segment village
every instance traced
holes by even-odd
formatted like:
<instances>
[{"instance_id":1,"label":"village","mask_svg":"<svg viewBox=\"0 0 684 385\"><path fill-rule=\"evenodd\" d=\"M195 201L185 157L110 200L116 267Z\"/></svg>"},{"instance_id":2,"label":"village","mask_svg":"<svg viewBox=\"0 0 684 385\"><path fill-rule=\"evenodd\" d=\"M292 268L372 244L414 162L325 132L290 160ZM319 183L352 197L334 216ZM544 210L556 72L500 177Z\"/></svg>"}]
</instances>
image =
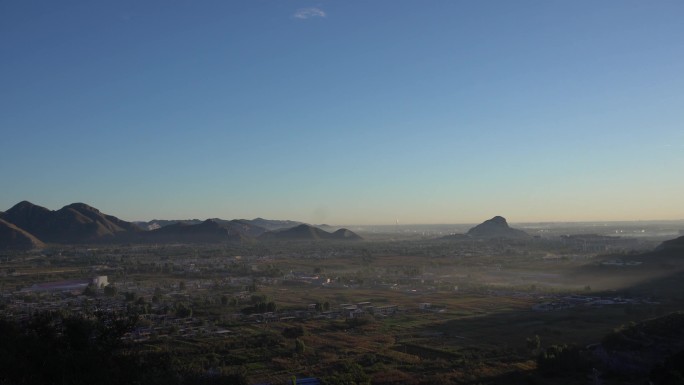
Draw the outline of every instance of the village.
<instances>
[{"instance_id":1,"label":"village","mask_svg":"<svg viewBox=\"0 0 684 385\"><path fill-rule=\"evenodd\" d=\"M636 319L670 306L642 293L608 290L590 275L566 274L579 268L619 275L644 267L615 261L634 261L630 250L626 254L615 239L594 239L610 243L602 250L616 253L596 258L597 244L589 248L577 240L536 239L483 242L471 239L380 241L351 244L297 243L203 245L199 244L83 246L53 247L38 252L9 254L0 258L1 281L0 318L29 325L38 315L56 314L55 322L77 316L94 322L119 320L129 325L119 339L129 350L144 355L166 352L181 359L185 370L202 375L242 371L255 383L280 384L293 373L302 378L318 377L341 359L363 361L367 371L379 377L386 368L374 367L379 362L403 368L402 372L419 372L420 362L442 368L444 359L475 371L477 361L499 365L496 356L505 355L524 362L530 358L524 349L525 339L538 335L547 343L561 343L566 332L581 333L587 344L594 342L600 330L614 328L615 320ZM566 320L581 317L599 325L579 332Z\"/></svg>"}]
</instances>

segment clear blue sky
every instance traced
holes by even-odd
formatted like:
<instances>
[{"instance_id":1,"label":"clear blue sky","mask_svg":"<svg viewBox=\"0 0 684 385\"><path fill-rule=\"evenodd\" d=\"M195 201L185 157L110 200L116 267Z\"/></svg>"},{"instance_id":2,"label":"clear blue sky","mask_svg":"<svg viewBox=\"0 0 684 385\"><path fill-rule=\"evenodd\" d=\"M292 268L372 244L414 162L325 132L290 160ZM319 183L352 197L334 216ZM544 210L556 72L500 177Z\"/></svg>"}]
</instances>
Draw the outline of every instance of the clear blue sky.
<instances>
[{"instance_id":1,"label":"clear blue sky","mask_svg":"<svg viewBox=\"0 0 684 385\"><path fill-rule=\"evenodd\" d=\"M221 217L227 219L260 217L340 224L432 223L473 223L501 214L512 221L684 219L684 4L681 0L533 1L270 0L220 1L10 1L0 1L0 211L25 199L54 210L73 202L84 202L126 220Z\"/></svg>"}]
</instances>

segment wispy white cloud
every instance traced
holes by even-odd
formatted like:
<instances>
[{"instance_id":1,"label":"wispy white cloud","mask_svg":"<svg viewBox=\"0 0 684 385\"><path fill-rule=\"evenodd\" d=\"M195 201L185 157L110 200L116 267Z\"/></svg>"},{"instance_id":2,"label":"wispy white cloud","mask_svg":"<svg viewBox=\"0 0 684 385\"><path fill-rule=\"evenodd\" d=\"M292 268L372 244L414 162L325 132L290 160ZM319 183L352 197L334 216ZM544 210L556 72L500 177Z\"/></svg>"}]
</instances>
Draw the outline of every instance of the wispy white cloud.
<instances>
[{"instance_id":1,"label":"wispy white cloud","mask_svg":"<svg viewBox=\"0 0 684 385\"><path fill-rule=\"evenodd\" d=\"M320 8L316 8L312 7L313 8L303 8L299 9L294 13L293 17L299 19L307 19L311 18L320 17L324 18L326 17L326 13L322 10Z\"/></svg>"}]
</instances>

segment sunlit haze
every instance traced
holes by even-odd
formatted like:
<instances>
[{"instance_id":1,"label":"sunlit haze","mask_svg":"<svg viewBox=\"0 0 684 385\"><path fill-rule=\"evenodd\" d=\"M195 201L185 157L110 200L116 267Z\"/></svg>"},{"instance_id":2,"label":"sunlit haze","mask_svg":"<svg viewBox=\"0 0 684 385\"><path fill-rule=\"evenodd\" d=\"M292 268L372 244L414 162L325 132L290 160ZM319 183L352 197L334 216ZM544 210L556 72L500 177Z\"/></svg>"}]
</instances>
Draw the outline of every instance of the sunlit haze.
<instances>
[{"instance_id":1,"label":"sunlit haze","mask_svg":"<svg viewBox=\"0 0 684 385\"><path fill-rule=\"evenodd\" d=\"M0 3L0 212L25 199L53 210L73 202L84 202L125 220L200 218L270 218L334 224L473 223L501 214L513 222L684 219L684 75L684 1L305 1L275 0L271 1L5 1Z\"/></svg>"}]
</instances>

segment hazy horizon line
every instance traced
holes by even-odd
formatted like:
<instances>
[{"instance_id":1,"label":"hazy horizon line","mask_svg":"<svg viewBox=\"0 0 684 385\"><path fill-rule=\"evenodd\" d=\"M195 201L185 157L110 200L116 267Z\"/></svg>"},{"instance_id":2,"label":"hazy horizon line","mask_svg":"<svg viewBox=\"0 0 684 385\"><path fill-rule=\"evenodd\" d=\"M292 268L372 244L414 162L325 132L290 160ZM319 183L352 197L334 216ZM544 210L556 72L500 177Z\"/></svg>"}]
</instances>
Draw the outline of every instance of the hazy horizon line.
<instances>
[{"instance_id":1,"label":"hazy horizon line","mask_svg":"<svg viewBox=\"0 0 684 385\"><path fill-rule=\"evenodd\" d=\"M218 217L213 217L201 219L200 218L168 219L155 218L150 220L131 220L130 222L138 223L139 222L147 223L157 221L203 221L215 219L228 221L235 220L245 220L250 221L260 219L271 221L289 221L318 226L344 227L351 226L357 227L372 226L431 226L468 225L478 224L490 219L488 218L480 221L468 222L431 222L383 223L371 223L367 224L355 223L345 223L339 224L331 222L329 223L324 222L318 223L310 222L294 219L277 219L267 218L263 216L258 216L251 219L243 218L238 218L226 219ZM506 221L510 224L524 225L529 224L568 224L595 223L599 224L622 223L657 222L657 223L670 222L684 222L684 218L678 219L643 219L621 220L551 220L529 221Z\"/></svg>"}]
</instances>

